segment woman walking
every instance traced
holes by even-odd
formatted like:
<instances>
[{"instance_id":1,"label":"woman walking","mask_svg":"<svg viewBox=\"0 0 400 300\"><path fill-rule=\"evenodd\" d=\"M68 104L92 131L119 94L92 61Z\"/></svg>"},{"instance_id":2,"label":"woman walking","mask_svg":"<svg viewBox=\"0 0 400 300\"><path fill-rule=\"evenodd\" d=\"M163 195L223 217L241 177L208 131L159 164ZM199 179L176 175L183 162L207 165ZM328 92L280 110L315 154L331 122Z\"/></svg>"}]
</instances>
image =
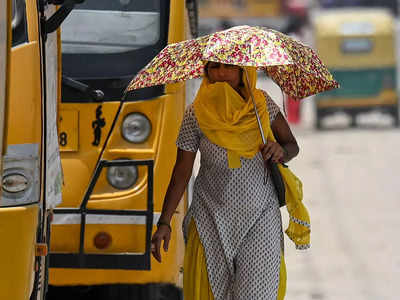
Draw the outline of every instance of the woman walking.
<instances>
[{"instance_id":1,"label":"woman walking","mask_svg":"<svg viewBox=\"0 0 400 300\"><path fill-rule=\"evenodd\" d=\"M177 159L165 198L162 213L152 240L152 252L155 258L161 262L161 243L166 252L170 238L170 221L191 176L197 150L201 153L200 169L194 185L193 200L184 221L183 228L186 244L184 268L184 300L258 300L284 299L286 284L286 274L283 256L283 234L278 199L268 171L264 166L269 159L275 162L287 162L298 154L299 147L285 119L280 112L278 107L266 93L256 88L257 74L255 68L208 62L205 67L205 75L195 100L186 110L177 141ZM253 94L267 140L266 144L262 143L252 102L249 93ZM248 85L243 69L246 68L249 80Z\"/></svg>"}]
</instances>

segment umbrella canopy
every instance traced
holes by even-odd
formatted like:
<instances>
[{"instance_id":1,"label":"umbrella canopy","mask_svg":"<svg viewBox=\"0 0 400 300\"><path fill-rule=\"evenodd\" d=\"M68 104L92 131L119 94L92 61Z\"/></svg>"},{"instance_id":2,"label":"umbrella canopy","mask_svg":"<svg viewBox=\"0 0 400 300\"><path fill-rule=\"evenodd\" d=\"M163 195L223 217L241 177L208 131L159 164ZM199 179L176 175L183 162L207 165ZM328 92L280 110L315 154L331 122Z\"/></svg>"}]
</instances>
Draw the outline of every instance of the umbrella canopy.
<instances>
[{"instance_id":1,"label":"umbrella canopy","mask_svg":"<svg viewBox=\"0 0 400 300\"><path fill-rule=\"evenodd\" d=\"M253 27L245 25L235 27L195 39L188 40L166 46L148 65L137 74L128 86L127 91L157 85L173 83L203 76L204 72L204 61L211 61L242 66L253 66L264 70L269 77L278 84L283 91L291 97L298 100L314 94L339 87L337 83L317 55L313 49L290 37L274 30L261 27Z\"/></svg>"}]
</instances>

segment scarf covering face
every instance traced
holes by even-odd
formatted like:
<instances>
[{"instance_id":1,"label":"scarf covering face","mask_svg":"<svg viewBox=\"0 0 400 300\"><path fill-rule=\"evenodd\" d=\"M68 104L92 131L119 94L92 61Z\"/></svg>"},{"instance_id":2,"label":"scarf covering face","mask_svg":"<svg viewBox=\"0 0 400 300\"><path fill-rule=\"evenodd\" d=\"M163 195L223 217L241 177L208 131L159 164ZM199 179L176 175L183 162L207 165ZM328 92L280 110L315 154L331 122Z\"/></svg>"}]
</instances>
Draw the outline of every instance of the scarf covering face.
<instances>
[{"instance_id":1,"label":"scarf covering face","mask_svg":"<svg viewBox=\"0 0 400 300\"><path fill-rule=\"evenodd\" d=\"M240 157L252 159L259 150L259 146L262 142L252 101L250 100L249 88L245 77L242 78L245 85L240 92L247 97L245 101L238 92L225 82L210 83L208 79L204 77L194 103L195 114L200 127L203 132L211 142L224 148L227 150L228 166L231 168L238 168L241 166L240 161ZM260 90L256 89L257 74L255 68L247 67L247 71L249 75L250 88L253 93L262 124L267 124L263 129L266 137L269 129L269 118L264 95Z\"/></svg>"},{"instance_id":2,"label":"scarf covering face","mask_svg":"<svg viewBox=\"0 0 400 300\"><path fill-rule=\"evenodd\" d=\"M256 67L246 67L249 79L248 86L244 71L242 80L245 86L240 90L245 99L226 82L211 83L205 75L193 104L196 118L200 128L206 137L213 143L227 150L228 168L241 168L240 157L251 159L256 155L262 142L252 101L250 97L250 91L252 92L263 127L263 131L268 140L276 141L270 126L269 116L265 97L262 91L256 88L257 76ZM290 169L278 164L284 181L286 190L285 194L287 207L290 219L286 234L295 244L297 249L307 249L310 245L310 220L308 212L302 201L303 195L301 181L292 173Z\"/></svg>"}]
</instances>

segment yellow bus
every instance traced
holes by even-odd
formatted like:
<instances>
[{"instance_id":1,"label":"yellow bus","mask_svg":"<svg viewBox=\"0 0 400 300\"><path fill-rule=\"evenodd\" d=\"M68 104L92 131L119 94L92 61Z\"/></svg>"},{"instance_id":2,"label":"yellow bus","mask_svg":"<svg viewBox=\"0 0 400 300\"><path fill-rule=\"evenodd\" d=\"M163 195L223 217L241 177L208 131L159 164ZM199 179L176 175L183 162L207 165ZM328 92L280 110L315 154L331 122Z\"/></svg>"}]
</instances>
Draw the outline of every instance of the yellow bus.
<instances>
[{"instance_id":1,"label":"yellow bus","mask_svg":"<svg viewBox=\"0 0 400 300\"><path fill-rule=\"evenodd\" d=\"M0 250L0 299L25 300L45 299L48 260L47 251L50 210L61 202L61 172L57 133L55 129L59 78L57 71L58 54L57 49L57 32L45 31L47 23L45 18L55 12L55 5L47 5L46 1L27 0L9 0L0 2L0 104L1 124L0 128L1 158L0 232L2 243Z\"/></svg>"},{"instance_id":2,"label":"yellow bus","mask_svg":"<svg viewBox=\"0 0 400 300\"><path fill-rule=\"evenodd\" d=\"M195 1L187 1L177 0L118 1L100 0L88 0L76 6L61 27L62 51L62 94L59 113L59 141L64 176L63 203L55 209L51 232L50 274L48 299L75 299L76 294L85 299L180 299L184 248L180 225L186 209L185 201L178 207L173 223L172 244L162 266L150 257L150 238L160 215L164 197L175 160L176 150L175 141L185 107L185 83L153 87L131 92L122 100L123 91L135 74L149 62L166 44L181 41L187 37L189 24L195 29Z\"/></svg>"}]
</instances>

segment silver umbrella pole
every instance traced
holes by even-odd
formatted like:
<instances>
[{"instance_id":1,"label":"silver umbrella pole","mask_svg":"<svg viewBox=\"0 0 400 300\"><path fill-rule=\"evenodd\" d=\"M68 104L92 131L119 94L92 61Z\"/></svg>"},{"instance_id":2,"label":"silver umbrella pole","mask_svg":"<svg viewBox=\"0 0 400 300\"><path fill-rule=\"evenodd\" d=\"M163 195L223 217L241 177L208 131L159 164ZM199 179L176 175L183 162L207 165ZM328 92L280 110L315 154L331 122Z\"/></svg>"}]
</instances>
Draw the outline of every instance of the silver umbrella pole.
<instances>
[{"instance_id":1,"label":"silver umbrella pole","mask_svg":"<svg viewBox=\"0 0 400 300\"><path fill-rule=\"evenodd\" d=\"M246 76L247 85L249 90L250 96L252 100L256 116L256 117L261 135L263 143L266 144L266 139L264 135L262 124L259 116L254 98L254 96L250 87L250 84L247 70L245 69L247 68L243 68Z\"/></svg>"}]
</instances>

